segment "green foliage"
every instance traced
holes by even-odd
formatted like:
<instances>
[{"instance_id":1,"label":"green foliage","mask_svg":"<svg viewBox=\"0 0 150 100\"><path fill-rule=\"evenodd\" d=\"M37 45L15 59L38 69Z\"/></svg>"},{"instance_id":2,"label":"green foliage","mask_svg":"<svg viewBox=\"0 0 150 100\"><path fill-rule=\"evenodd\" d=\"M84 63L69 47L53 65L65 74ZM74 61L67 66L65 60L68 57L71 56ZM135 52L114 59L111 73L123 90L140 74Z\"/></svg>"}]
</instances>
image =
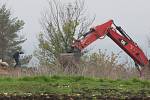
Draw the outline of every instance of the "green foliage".
<instances>
[{"instance_id":1,"label":"green foliage","mask_svg":"<svg viewBox=\"0 0 150 100\"><path fill-rule=\"evenodd\" d=\"M10 9L8 9L7 10L6 5L2 5L0 8L0 56L2 60L3 58L3 60L8 62L10 65L12 61L12 56L15 51L17 50L21 50L20 42L21 43L22 43L26 40L24 39L19 37L18 32L23 28L24 24L25 23L21 20L17 20L19 19L16 17L14 18L12 17Z\"/></svg>"}]
</instances>

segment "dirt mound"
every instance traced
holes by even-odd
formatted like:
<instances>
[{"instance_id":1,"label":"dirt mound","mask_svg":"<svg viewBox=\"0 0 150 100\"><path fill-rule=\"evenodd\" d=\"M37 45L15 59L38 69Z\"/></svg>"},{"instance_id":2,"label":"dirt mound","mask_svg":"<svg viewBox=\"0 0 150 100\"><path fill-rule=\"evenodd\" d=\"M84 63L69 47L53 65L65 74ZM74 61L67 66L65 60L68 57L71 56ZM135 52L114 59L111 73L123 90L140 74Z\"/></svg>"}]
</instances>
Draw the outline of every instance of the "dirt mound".
<instances>
[{"instance_id":1,"label":"dirt mound","mask_svg":"<svg viewBox=\"0 0 150 100\"><path fill-rule=\"evenodd\" d=\"M9 73L8 69L10 68L5 66L0 66L0 74L1 76L6 75L10 74Z\"/></svg>"},{"instance_id":2,"label":"dirt mound","mask_svg":"<svg viewBox=\"0 0 150 100\"><path fill-rule=\"evenodd\" d=\"M9 72L3 69L0 69L0 73L1 77L3 75L8 75L9 73Z\"/></svg>"}]
</instances>

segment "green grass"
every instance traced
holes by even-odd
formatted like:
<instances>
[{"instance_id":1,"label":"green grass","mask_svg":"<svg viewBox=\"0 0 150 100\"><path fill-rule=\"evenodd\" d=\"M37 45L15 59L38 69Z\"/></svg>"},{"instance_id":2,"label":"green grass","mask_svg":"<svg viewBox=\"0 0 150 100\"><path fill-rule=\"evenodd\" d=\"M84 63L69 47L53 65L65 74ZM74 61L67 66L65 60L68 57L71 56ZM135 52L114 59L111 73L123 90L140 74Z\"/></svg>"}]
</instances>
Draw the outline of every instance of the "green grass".
<instances>
[{"instance_id":1,"label":"green grass","mask_svg":"<svg viewBox=\"0 0 150 100\"><path fill-rule=\"evenodd\" d=\"M137 79L123 80L113 80L105 79L91 78L80 76L37 76L35 77L29 77L15 78L11 78L1 77L0 80L0 93L15 93L19 95L21 95L25 93L40 94L40 93L63 94L73 95L80 94L89 96L90 95L103 95L112 96L131 95L145 95L150 96L150 80L141 80Z\"/></svg>"}]
</instances>

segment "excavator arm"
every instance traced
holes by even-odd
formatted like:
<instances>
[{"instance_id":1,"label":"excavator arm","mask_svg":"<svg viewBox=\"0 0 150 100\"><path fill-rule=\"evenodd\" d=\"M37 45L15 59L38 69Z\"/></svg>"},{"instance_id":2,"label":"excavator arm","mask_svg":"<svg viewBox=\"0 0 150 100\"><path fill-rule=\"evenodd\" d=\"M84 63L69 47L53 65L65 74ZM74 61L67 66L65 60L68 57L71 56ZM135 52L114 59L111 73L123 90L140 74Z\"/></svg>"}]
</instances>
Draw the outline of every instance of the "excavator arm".
<instances>
[{"instance_id":1,"label":"excavator arm","mask_svg":"<svg viewBox=\"0 0 150 100\"><path fill-rule=\"evenodd\" d=\"M115 25L113 21L114 20L111 20L101 25L96 26L95 28L91 28L90 31L82 35L82 38L75 40L73 44L72 45L73 50L80 52L86 47L98 39L100 39L106 36L108 36L110 38L122 49L134 60L135 64L140 72L141 72L139 66L144 66L148 64L149 63L148 59L145 55L144 53L139 47L126 33L121 27Z\"/></svg>"}]
</instances>

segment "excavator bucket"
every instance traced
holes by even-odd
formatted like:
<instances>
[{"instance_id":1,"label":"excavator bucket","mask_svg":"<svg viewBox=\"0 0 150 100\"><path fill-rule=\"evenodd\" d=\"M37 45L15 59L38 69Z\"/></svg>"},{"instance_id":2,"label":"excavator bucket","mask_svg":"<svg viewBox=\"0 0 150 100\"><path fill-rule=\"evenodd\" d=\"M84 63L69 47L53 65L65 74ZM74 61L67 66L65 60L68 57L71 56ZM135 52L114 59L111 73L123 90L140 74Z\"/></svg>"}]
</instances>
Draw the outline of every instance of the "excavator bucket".
<instances>
[{"instance_id":1,"label":"excavator bucket","mask_svg":"<svg viewBox=\"0 0 150 100\"><path fill-rule=\"evenodd\" d=\"M61 53L58 58L58 60L62 66L67 66L71 64L71 65L75 65L79 63L81 55L81 51L79 49L72 47L66 52L68 53Z\"/></svg>"},{"instance_id":2,"label":"excavator bucket","mask_svg":"<svg viewBox=\"0 0 150 100\"><path fill-rule=\"evenodd\" d=\"M75 53L63 53L59 55L58 59L61 65L62 64L67 63L71 63L71 62L75 64L79 62L80 58L80 55L79 55Z\"/></svg>"},{"instance_id":3,"label":"excavator bucket","mask_svg":"<svg viewBox=\"0 0 150 100\"><path fill-rule=\"evenodd\" d=\"M80 62L80 58L79 54L73 53L63 53L59 55L58 60L61 65L61 66L64 71L68 70L68 72L71 71L73 71L75 74L77 71L78 66L77 68L77 66Z\"/></svg>"}]
</instances>

